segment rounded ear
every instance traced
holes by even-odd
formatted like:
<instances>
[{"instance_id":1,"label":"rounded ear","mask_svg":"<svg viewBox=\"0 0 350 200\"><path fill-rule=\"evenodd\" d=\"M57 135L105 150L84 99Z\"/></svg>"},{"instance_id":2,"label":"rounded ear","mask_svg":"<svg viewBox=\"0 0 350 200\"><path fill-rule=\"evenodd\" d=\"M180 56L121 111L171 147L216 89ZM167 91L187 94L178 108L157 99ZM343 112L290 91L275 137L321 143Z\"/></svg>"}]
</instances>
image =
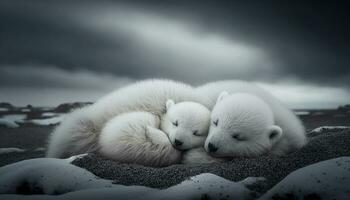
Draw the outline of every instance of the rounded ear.
<instances>
[{"instance_id":1,"label":"rounded ear","mask_svg":"<svg viewBox=\"0 0 350 200\"><path fill-rule=\"evenodd\" d=\"M228 96L230 94L226 91L222 91L224 92L221 92L217 99L217 103L218 102L222 100Z\"/></svg>"},{"instance_id":2,"label":"rounded ear","mask_svg":"<svg viewBox=\"0 0 350 200\"><path fill-rule=\"evenodd\" d=\"M281 137L283 133L282 129L279 126L273 125L269 127L268 126L268 130L267 133L268 137L270 140L272 144L276 143Z\"/></svg>"},{"instance_id":3,"label":"rounded ear","mask_svg":"<svg viewBox=\"0 0 350 200\"><path fill-rule=\"evenodd\" d=\"M166 111L168 111L174 104L175 106L175 102L171 99L168 99L166 103Z\"/></svg>"}]
</instances>

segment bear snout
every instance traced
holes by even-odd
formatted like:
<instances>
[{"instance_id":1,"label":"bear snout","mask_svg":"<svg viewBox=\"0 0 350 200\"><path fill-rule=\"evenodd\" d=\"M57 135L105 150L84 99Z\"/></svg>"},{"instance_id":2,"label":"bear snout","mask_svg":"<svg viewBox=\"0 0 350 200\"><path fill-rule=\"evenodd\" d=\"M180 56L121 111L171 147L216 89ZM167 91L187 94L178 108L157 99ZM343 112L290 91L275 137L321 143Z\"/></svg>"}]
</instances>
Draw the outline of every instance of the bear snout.
<instances>
[{"instance_id":1,"label":"bear snout","mask_svg":"<svg viewBox=\"0 0 350 200\"><path fill-rule=\"evenodd\" d=\"M184 143L182 141L175 139L174 144L175 142L175 146L180 146Z\"/></svg>"},{"instance_id":2,"label":"bear snout","mask_svg":"<svg viewBox=\"0 0 350 200\"><path fill-rule=\"evenodd\" d=\"M218 147L217 147L211 143L209 143L208 146L209 153L213 153L217 151L218 149Z\"/></svg>"}]
</instances>

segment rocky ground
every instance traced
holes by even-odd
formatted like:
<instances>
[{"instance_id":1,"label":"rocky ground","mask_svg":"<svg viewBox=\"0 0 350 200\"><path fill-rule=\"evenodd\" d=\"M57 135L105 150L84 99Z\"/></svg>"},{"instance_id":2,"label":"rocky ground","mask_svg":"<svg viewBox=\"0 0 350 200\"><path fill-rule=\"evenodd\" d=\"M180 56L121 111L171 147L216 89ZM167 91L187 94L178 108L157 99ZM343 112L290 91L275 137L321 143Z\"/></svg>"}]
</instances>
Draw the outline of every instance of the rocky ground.
<instances>
[{"instance_id":1,"label":"rocky ground","mask_svg":"<svg viewBox=\"0 0 350 200\"><path fill-rule=\"evenodd\" d=\"M309 132L310 143L302 149L298 151L282 157L271 157L267 156L256 158L240 158L224 163L207 164L197 165L177 165L161 168L154 168L137 165L117 163L110 160L105 159L98 155L90 155L78 160L74 161L74 164L90 171L102 178L115 180L115 183L127 185L142 185L157 188L165 188L178 183L191 176L206 172L212 173L233 181L237 181L245 178L249 176L262 176L267 178L267 182L255 186L256 190L262 192L266 190L278 182L291 172L297 169L320 161L343 156L350 156L350 129L325 129L318 132L310 132L313 129L322 126L350 126L350 111L339 110L322 110L300 111L300 116ZM18 123L21 125L17 128L12 128L0 127L0 148L5 148L14 147L26 150L22 152L0 153L0 167L21 160L40 157L43 157L47 139L49 134L53 129L55 125L39 125L31 123ZM27 111L27 118L40 118L43 112L36 110L35 112ZM7 110L0 112L0 117L14 113ZM54 112L53 108L50 112Z\"/></svg>"},{"instance_id":2,"label":"rocky ground","mask_svg":"<svg viewBox=\"0 0 350 200\"><path fill-rule=\"evenodd\" d=\"M295 170L314 163L338 157L350 155L350 129L344 130L328 130L326 129L310 138L307 146L300 150L281 157L276 157L266 156L255 158L237 158L231 161L224 163L185 165L177 165L161 168L154 168L137 165L123 164L108 160L96 155L90 155L81 159L74 161L73 164L86 169L103 178L115 180L115 183L126 185L142 185L157 188L165 188L179 183L192 176L207 172L211 173L232 181L238 181L250 176L259 177L264 177L268 180L262 184L257 186L256 190L263 192L270 188L290 173Z\"/></svg>"}]
</instances>

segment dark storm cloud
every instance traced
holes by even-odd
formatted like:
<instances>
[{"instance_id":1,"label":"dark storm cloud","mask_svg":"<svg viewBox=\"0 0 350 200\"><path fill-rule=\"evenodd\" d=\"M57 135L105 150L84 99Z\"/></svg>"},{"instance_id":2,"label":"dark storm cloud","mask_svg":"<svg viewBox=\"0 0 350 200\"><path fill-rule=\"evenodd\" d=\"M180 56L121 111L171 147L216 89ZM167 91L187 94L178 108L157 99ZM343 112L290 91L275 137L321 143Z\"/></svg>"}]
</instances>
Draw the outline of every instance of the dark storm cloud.
<instances>
[{"instance_id":1,"label":"dark storm cloud","mask_svg":"<svg viewBox=\"0 0 350 200\"><path fill-rule=\"evenodd\" d=\"M113 42L106 40L102 37L99 37L70 22L69 17L65 17L66 7L55 4L51 5L49 2L37 3L28 2L6 3L2 2L0 9L0 62L4 65L8 64L24 66L28 64L41 65L53 65L68 69L85 67L92 68L99 70L100 66L109 66L114 64L119 55L112 50L119 49L123 50L123 38L118 41L114 40ZM119 73L124 72L121 65Z\"/></svg>"},{"instance_id":2,"label":"dark storm cloud","mask_svg":"<svg viewBox=\"0 0 350 200\"><path fill-rule=\"evenodd\" d=\"M239 78L272 82L287 78L295 78L306 82L347 87L350 82L349 18L348 13L349 5L348 1L317 1L313 2L261 1L150 1L143 3L139 1L61 1L2 1L0 8L0 63L4 65L19 65L23 67L27 64L52 65L70 70L74 68L84 68L99 72L110 72L120 76L126 76L134 78L161 77L171 78L196 83L219 79ZM133 29L129 32L108 29L113 23L113 19L107 26L98 26L94 29L86 25L96 16L98 25L106 20L98 17L106 10L118 15L119 9L127 8L125 12L146 13L154 15L157 20L171 19L169 23L186 24L191 34L180 32L172 37L184 38L183 42L194 41L192 46L188 48L175 42L175 48L169 50L169 46L156 46L162 44L152 44L153 41L144 42L144 35L138 36L139 29ZM242 60L228 59L220 54L218 60L211 58L207 52L202 52L201 48L214 51L223 48L223 54L228 51L235 52L235 45L243 50L237 50L238 55L246 53ZM132 23L131 14L120 15L115 21L124 20L128 29ZM206 37L212 34L218 36L218 42L207 42ZM144 29L150 28L146 21L138 25L145 25ZM189 54L186 50L203 54ZM190 66L195 73L187 73ZM170 37L172 32L163 32ZM244 49L246 45L252 48ZM237 40L241 44L236 45Z\"/></svg>"},{"instance_id":3,"label":"dark storm cloud","mask_svg":"<svg viewBox=\"0 0 350 200\"><path fill-rule=\"evenodd\" d=\"M90 71L82 70L74 70L68 71L58 68L50 66L30 66L20 67L14 71L11 67L2 66L0 70L1 87L10 88L24 88L31 89L29 88L42 89L78 89L85 90L83 89L96 90L111 90L131 82L134 81L128 78L114 76L111 74L101 74L91 73Z\"/></svg>"},{"instance_id":4,"label":"dark storm cloud","mask_svg":"<svg viewBox=\"0 0 350 200\"><path fill-rule=\"evenodd\" d=\"M279 63L278 67L282 72L281 76L293 76L305 80L318 83L348 85L350 82L350 17L349 13L350 5L350 1L206 1L194 2L182 1L182 4L173 5L172 10L167 3L158 4L158 10L175 15L177 11L181 11L181 14L185 13L201 27L203 32L212 31L253 44L262 48L271 54Z\"/></svg>"}]
</instances>

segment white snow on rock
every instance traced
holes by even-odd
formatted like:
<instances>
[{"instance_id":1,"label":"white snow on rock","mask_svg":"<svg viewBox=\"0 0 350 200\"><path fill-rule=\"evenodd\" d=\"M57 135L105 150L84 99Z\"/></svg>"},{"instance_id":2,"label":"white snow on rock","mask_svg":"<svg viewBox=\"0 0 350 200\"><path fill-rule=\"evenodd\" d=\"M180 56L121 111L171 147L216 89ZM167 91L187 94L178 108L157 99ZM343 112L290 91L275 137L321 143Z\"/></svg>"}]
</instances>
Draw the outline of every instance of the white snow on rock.
<instances>
[{"instance_id":1,"label":"white snow on rock","mask_svg":"<svg viewBox=\"0 0 350 200\"><path fill-rule=\"evenodd\" d=\"M277 199L286 199L289 195L289 199L320 199L325 200L330 199L345 200L349 200L350 194L350 157L340 157L337 158L313 164L295 171L290 174L266 193L258 200Z\"/></svg>"},{"instance_id":2,"label":"white snow on rock","mask_svg":"<svg viewBox=\"0 0 350 200\"><path fill-rule=\"evenodd\" d=\"M53 108L51 107L42 107L41 110L46 111L53 110Z\"/></svg>"},{"instance_id":3,"label":"white snow on rock","mask_svg":"<svg viewBox=\"0 0 350 200\"><path fill-rule=\"evenodd\" d=\"M40 119L36 119L26 120L27 115L25 114L15 114L3 115L0 119L0 125L4 125L8 127L15 128L19 127L18 123L24 123L29 122L38 125L55 125L59 123L63 120L64 116L64 114L57 115L57 114L49 112L45 113L43 113L43 116L48 117L50 118Z\"/></svg>"},{"instance_id":4,"label":"white snow on rock","mask_svg":"<svg viewBox=\"0 0 350 200\"><path fill-rule=\"evenodd\" d=\"M308 115L311 113L308 111L295 111L294 113L297 115Z\"/></svg>"},{"instance_id":5,"label":"white snow on rock","mask_svg":"<svg viewBox=\"0 0 350 200\"><path fill-rule=\"evenodd\" d=\"M9 120L5 119L1 119L0 117L0 125L10 128L18 128L19 126L16 122Z\"/></svg>"},{"instance_id":6,"label":"white snow on rock","mask_svg":"<svg viewBox=\"0 0 350 200\"><path fill-rule=\"evenodd\" d=\"M24 108L20 110L23 112L30 112L31 110L27 108Z\"/></svg>"},{"instance_id":7,"label":"white snow on rock","mask_svg":"<svg viewBox=\"0 0 350 200\"><path fill-rule=\"evenodd\" d=\"M90 154L86 153L85 153L83 154L75 155L65 159L68 163L72 163L74 161L78 159L80 159Z\"/></svg>"},{"instance_id":8,"label":"white snow on rock","mask_svg":"<svg viewBox=\"0 0 350 200\"><path fill-rule=\"evenodd\" d=\"M50 158L40 158L34 159L26 160L11 164L0 168L0 194L14 194L18 191L16 189L24 184L33 190L40 190L45 194L61 194L73 191L92 188L113 187L112 181L97 178L95 175L81 168L75 166L71 164L66 160Z\"/></svg>"},{"instance_id":9,"label":"white snow on rock","mask_svg":"<svg viewBox=\"0 0 350 200\"><path fill-rule=\"evenodd\" d=\"M59 116L50 118L42 119L38 119L28 120L28 122L31 122L37 125L55 125L59 123L63 120L64 116L65 115L61 115Z\"/></svg>"},{"instance_id":10,"label":"white snow on rock","mask_svg":"<svg viewBox=\"0 0 350 200\"><path fill-rule=\"evenodd\" d=\"M311 131L310 133L319 133L323 131L324 130L340 129L349 129L350 127L350 126L322 126L320 127L319 127Z\"/></svg>"},{"instance_id":11,"label":"white snow on rock","mask_svg":"<svg viewBox=\"0 0 350 200\"><path fill-rule=\"evenodd\" d=\"M58 115L56 113L50 112L47 112L40 114L44 117L52 117Z\"/></svg>"},{"instance_id":12,"label":"white snow on rock","mask_svg":"<svg viewBox=\"0 0 350 200\"><path fill-rule=\"evenodd\" d=\"M201 174L190 178L177 185L162 190L140 186L127 186L112 184L111 180L100 179L86 170L70 164L74 160L85 156L85 154L65 159L42 158L27 160L8 165L0 168L0 199L47 199L60 200L66 199L70 200L79 199L89 200L108 199L138 199L146 200L150 199L154 200L163 199L175 200L186 199L234 199L238 200L255 199L258 195L245 187L254 184L260 181L264 181L264 178L259 178L249 177L239 182L230 181L216 175L208 173ZM320 162L297 170L290 174L266 193L258 199L260 200L277 199L327 199L348 200L350 193L350 157L342 157ZM42 195L18 195L21 186L34 193L42 193Z\"/></svg>"},{"instance_id":13,"label":"white snow on rock","mask_svg":"<svg viewBox=\"0 0 350 200\"><path fill-rule=\"evenodd\" d=\"M25 114L10 114L8 115L3 115L0 119L11 122L20 122L18 123L24 122L24 118L25 119L27 115Z\"/></svg>"},{"instance_id":14,"label":"white snow on rock","mask_svg":"<svg viewBox=\"0 0 350 200\"><path fill-rule=\"evenodd\" d=\"M37 147L39 148L35 148L34 151L43 151L47 150L43 147Z\"/></svg>"},{"instance_id":15,"label":"white snow on rock","mask_svg":"<svg viewBox=\"0 0 350 200\"><path fill-rule=\"evenodd\" d=\"M173 200L192 199L234 199L236 200L251 199L257 195L256 193L249 190L246 186L245 181L237 182L230 181L216 175L208 173L204 173L193 177L179 184L158 192L151 193L146 199L169 199ZM252 182L255 178L254 182L260 181L261 179L252 177L249 183L250 185Z\"/></svg>"},{"instance_id":16,"label":"white snow on rock","mask_svg":"<svg viewBox=\"0 0 350 200\"><path fill-rule=\"evenodd\" d=\"M7 108L0 108L0 112L5 112L10 110Z\"/></svg>"},{"instance_id":17,"label":"white snow on rock","mask_svg":"<svg viewBox=\"0 0 350 200\"><path fill-rule=\"evenodd\" d=\"M260 178L252 178L246 179L240 182L233 182L212 174L207 173L198 175L187 180L179 184L163 190L139 186L125 186L112 184L112 181L99 178L86 170L70 164L71 161L85 155L80 155L67 159L42 158L27 160L8 165L0 168L0 199L55 199L82 199L86 200L113 199L137 199L148 200L167 199L171 200L182 199L232 199L241 200L250 199L256 194L245 187L247 185L263 180ZM39 193L43 193L45 195L18 195L18 189L24 186L32 191ZM58 194L60 195L50 196L53 194Z\"/></svg>"},{"instance_id":18,"label":"white snow on rock","mask_svg":"<svg viewBox=\"0 0 350 200\"><path fill-rule=\"evenodd\" d=\"M17 148L11 147L7 148L0 148L0 154L14 153L14 152L18 153L27 151L24 149Z\"/></svg>"}]
</instances>

